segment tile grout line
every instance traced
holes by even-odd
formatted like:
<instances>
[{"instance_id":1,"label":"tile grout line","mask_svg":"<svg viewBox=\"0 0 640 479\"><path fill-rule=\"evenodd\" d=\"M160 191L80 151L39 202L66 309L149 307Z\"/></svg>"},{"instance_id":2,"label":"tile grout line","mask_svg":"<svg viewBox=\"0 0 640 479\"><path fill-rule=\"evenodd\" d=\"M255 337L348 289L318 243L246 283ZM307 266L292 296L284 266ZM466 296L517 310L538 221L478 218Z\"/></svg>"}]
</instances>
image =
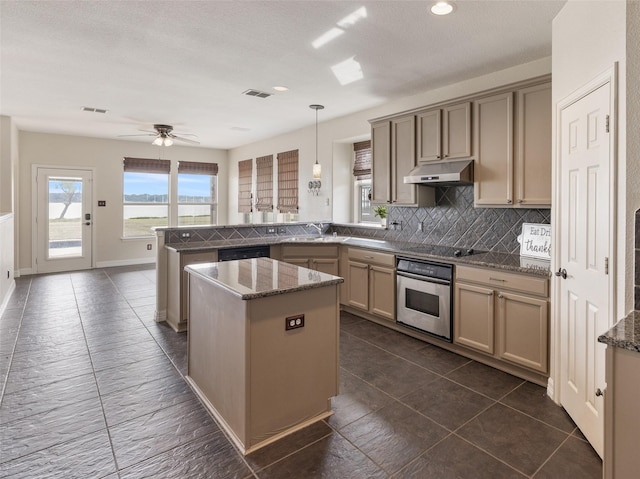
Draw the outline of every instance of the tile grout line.
<instances>
[{"instance_id":1,"label":"tile grout line","mask_svg":"<svg viewBox=\"0 0 640 479\"><path fill-rule=\"evenodd\" d=\"M22 324L24 319L24 315L29 296L31 295L32 279L30 278L27 292L22 309L20 316L20 320L18 326L18 330L15 337L9 356L10 356L9 363L6 376L3 382L2 387L0 391L0 408L4 400L6 388L7 384L8 384L16 348L19 336L22 328Z\"/></svg>"}]
</instances>

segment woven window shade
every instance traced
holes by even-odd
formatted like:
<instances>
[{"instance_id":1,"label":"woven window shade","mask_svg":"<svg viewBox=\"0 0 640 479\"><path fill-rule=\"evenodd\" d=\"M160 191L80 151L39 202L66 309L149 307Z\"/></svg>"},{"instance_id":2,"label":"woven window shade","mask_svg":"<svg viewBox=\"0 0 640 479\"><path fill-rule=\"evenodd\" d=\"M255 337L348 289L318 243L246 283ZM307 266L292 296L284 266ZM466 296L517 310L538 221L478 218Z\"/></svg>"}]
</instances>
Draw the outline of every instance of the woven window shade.
<instances>
[{"instance_id":1,"label":"woven window shade","mask_svg":"<svg viewBox=\"0 0 640 479\"><path fill-rule=\"evenodd\" d=\"M238 192L238 212L243 213L248 213L252 212L252 197L251 193L252 183L252 159L240 161L238 164L239 171L238 182L239 180Z\"/></svg>"},{"instance_id":2,"label":"woven window shade","mask_svg":"<svg viewBox=\"0 0 640 479\"><path fill-rule=\"evenodd\" d=\"M180 161L178 164L178 173L187 174L194 174L214 176L218 173L218 163L204 163L198 162Z\"/></svg>"},{"instance_id":3,"label":"woven window shade","mask_svg":"<svg viewBox=\"0 0 640 479\"><path fill-rule=\"evenodd\" d=\"M137 158L124 157L123 162L125 172L160 173L163 174L170 174L171 161L169 160Z\"/></svg>"},{"instance_id":4,"label":"woven window shade","mask_svg":"<svg viewBox=\"0 0 640 479\"><path fill-rule=\"evenodd\" d=\"M369 179L371 178L372 159L371 144L371 140L354 143L354 147L355 159L354 163L353 174L358 180Z\"/></svg>"},{"instance_id":5,"label":"woven window shade","mask_svg":"<svg viewBox=\"0 0 640 479\"><path fill-rule=\"evenodd\" d=\"M277 157L278 163L278 210L283 213L298 213L298 149L286 152L278 153Z\"/></svg>"},{"instance_id":6,"label":"woven window shade","mask_svg":"<svg viewBox=\"0 0 640 479\"><path fill-rule=\"evenodd\" d=\"M273 155L264 156L256 158L257 187L256 194L256 211L273 211Z\"/></svg>"}]
</instances>

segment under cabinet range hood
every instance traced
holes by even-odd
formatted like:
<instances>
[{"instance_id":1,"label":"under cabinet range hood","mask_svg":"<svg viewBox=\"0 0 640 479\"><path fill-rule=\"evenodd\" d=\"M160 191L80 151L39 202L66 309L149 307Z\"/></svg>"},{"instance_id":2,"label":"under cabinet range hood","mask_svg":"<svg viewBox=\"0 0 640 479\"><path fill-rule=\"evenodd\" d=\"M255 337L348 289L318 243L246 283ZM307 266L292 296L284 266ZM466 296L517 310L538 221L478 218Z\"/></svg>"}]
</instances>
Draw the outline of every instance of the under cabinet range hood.
<instances>
[{"instance_id":1,"label":"under cabinet range hood","mask_svg":"<svg viewBox=\"0 0 640 479\"><path fill-rule=\"evenodd\" d=\"M421 184L439 186L451 186L473 184L473 159L466 159L457 161L445 161L426 163L420 164L411 170L404 178L404 183L413 184Z\"/></svg>"}]
</instances>

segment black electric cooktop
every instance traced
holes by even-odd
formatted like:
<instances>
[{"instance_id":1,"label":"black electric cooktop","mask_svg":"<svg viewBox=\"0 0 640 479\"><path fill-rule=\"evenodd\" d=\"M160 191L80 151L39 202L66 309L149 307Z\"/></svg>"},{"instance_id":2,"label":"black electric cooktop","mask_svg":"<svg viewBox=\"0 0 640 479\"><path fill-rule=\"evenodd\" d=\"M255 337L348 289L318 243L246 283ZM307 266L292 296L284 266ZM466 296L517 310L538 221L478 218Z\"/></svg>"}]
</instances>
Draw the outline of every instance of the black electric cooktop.
<instances>
[{"instance_id":1,"label":"black electric cooktop","mask_svg":"<svg viewBox=\"0 0 640 479\"><path fill-rule=\"evenodd\" d=\"M446 257L457 257L468 256L476 254L485 253L485 251L477 250L470 248L463 248L440 245L429 245L427 244L405 249L408 251L422 254Z\"/></svg>"}]
</instances>

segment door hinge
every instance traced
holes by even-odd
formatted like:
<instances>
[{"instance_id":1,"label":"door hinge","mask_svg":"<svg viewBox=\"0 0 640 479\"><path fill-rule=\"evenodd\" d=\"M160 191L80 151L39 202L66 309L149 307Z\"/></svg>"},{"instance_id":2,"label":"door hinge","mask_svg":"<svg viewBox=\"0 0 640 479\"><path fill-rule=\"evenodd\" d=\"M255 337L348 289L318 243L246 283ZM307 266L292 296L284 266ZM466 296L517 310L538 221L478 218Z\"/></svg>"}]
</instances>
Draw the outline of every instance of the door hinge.
<instances>
[{"instance_id":1,"label":"door hinge","mask_svg":"<svg viewBox=\"0 0 640 479\"><path fill-rule=\"evenodd\" d=\"M607 133L611 132L610 131L610 115L606 115L605 128Z\"/></svg>"},{"instance_id":2,"label":"door hinge","mask_svg":"<svg viewBox=\"0 0 640 479\"><path fill-rule=\"evenodd\" d=\"M608 275L609 273L609 258L607 257L605 257L605 274Z\"/></svg>"}]
</instances>

